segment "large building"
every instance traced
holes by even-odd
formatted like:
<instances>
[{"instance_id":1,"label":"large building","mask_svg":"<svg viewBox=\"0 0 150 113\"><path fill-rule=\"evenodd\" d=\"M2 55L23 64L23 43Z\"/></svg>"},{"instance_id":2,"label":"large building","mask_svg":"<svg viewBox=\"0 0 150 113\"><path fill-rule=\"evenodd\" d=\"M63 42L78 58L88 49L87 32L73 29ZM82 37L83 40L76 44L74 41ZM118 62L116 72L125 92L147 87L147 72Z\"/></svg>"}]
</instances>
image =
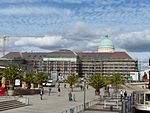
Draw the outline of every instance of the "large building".
<instances>
[{"instance_id":1,"label":"large building","mask_svg":"<svg viewBox=\"0 0 150 113\"><path fill-rule=\"evenodd\" d=\"M101 41L99 46L98 48L98 52L78 52L64 49L57 51L45 53L39 52L40 53L34 52L11 52L4 56L2 57L6 59L7 59L7 63L9 61L18 65L19 68L21 68L26 71L33 71L44 72L48 73L49 77L54 78L66 78L69 74L74 74L78 76L86 76L91 75L97 73L99 73L103 75L107 75L109 76L113 74L114 73L119 73L123 75L123 76L127 76L130 75L130 72L137 72L138 70L138 61L133 59L125 52L115 52L115 49L113 44L111 40L106 37Z\"/></svg>"}]
</instances>

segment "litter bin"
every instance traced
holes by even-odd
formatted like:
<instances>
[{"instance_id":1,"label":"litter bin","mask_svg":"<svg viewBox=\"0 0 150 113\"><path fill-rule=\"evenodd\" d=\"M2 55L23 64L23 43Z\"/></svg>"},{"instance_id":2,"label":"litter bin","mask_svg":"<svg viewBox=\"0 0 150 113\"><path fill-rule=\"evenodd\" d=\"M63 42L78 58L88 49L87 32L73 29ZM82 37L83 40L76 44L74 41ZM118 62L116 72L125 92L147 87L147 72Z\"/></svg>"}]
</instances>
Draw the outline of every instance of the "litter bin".
<instances>
[{"instance_id":1,"label":"litter bin","mask_svg":"<svg viewBox=\"0 0 150 113\"><path fill-rule=\"evenodd\" d=\"M113 111L113 107L114 106L110 105L110 111Z\"/></svg>"}]
</instances>

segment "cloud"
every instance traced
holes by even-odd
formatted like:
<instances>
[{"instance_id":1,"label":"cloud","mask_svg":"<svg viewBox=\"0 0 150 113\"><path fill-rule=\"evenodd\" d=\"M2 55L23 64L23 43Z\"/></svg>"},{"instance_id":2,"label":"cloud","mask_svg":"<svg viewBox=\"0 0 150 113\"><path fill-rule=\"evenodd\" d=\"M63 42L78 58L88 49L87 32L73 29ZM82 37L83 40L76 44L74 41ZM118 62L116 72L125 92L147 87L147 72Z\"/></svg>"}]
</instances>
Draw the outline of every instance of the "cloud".
<instances>
[{"instance_id":1,"label":"cloud","mask_svg":"<svg viewBox=\"0 0 150 113\"><path fill-rule=\"evenodd\" d=\"M4 8L0 8L0 14L3 15L24 15L39 14L43 14L41 15L48 14L52 14L63 15L65 11L66 14L70 14L70 11L67 9L56 8L50 7L39 7L41 6L37 7L27 7L23 6L25 7L16 7Z\"/></svg>"},{"instance_id":2,"label":"cloud","mask_svg":"<svg viewBox=\"0 0 150 113\"><path fill-rule=\"evenodd\" d=\"M110 35L117 34L115 33L119 31L116 28L116 30L112 28L106 29L107 28L101 29L90 27L90 25L89 24L81 21L75 22L71 29L69 31L65 31L65 34L63 34L60 36L54 35L54 36L36 37L19 37L17 38L19 39L15 40L14 45L18 47L25 47L29 46L36 47L47 50L52 50L56 49L65 48L73 50L81 51L89 49L87 50L91 51L89 50L93 50L95 51L99 45L100 40L107 34ZM11 39L13 39L12 37Z\"/></svg>"},{"instance_id":3,"label":"cloud","mask_svg":"<svg viewBox=\"0 0 150 113\"><path fill-rule=\"evenodd\" d=\"M45 48L55 47L53 46L57 47L61 47L59 48L63 47L63 41L64 43L68 40L63 39L61 36L47 36L43 37L25 37L21 38L14 42L16 43L13 43L17 46L26 46L37 47L45 49L43 48L47 49Z\"/></svg>"},{"instance_id":4,"label":"cloud","mask_svg":"<svg viewBox=\"0 0 150 113\"><path fill-rule=\"evenodd\" d=\"M150 50L150 30L143 30L145 31L137 32L133 32L121 34L117 37L115 38L117 39L114 39L116 44L121 48L123 48L127 50L127 51L134 52L149 52Z\"/></svg>"}]
</instances>

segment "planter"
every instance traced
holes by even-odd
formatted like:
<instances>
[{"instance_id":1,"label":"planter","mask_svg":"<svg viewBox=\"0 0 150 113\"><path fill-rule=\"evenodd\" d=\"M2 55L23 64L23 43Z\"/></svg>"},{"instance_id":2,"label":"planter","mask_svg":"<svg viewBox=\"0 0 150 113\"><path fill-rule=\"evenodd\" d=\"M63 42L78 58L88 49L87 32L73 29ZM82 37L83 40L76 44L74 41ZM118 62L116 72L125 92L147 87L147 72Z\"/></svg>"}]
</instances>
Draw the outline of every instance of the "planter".
<instances>
[{"instance_id":1,"label":"planter","mask_svg":"<svg viewBox=\"0 0 150 113\"><path fill-rule=\"evenodd\" d=\"M8 89L8 94L9 96L13 96L14 94L14 90L10 89Z\"/></svg>"},{"instance_id":2,"label":"planter","mask_svg":"<svg viewBox=\"0 0 150 113\"><path fill-rule=\"evenodd\" d=\"M102 97L99 95L95 95L95 99L98 100Z\"/></svg>"}]
</instances>

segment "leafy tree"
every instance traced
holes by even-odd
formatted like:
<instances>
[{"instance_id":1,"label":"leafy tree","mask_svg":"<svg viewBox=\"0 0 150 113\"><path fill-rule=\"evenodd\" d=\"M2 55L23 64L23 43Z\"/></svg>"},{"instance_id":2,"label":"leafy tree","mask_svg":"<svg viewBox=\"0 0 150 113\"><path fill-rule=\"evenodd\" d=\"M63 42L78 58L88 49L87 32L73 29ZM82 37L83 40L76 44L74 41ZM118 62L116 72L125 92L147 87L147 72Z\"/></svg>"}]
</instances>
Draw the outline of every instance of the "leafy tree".
<instances>
[{"instance_id":1,"label":"leafy tree","mask_svg":"<svg viewBox=\"0 0 150 113\"><path fill-rule=\"evenodd\" d=\"M118 87L119 85L124 83L124 80L122 76L120 75L122 74L116 73L115 73L111 76L110 81L111 79L111 83L114 87L115 86L116 93L118 91Z\"/></svg>"},{"instance_id":2,"label":"leafy tree","mask_svg":"<svg viewBox=\"0 0 150 113\"><path fill-rule=\"evenodd\" d=\"M29 72L25 74L24 73L23 80L23 81L27 83L28 86L26 87L30 88L32 82L33 83L34 83L35 75L35 73L33 72Z\"/></svg>"},{"instance_id":3,"label":"leafy tree","mask_svg":"<svg viewBox=\"0 0 150 113\"><path fill-rule=\"evenodd\" d=\"M71 76L68 76L66 81L70 86L70 87L72 90L73 92L73 85L75 85L78 81L78 77L74 75L69 75Z\"/></svg>"},{"instance_id":4,"label":"leafy tree","mask_svg":"<svg viewBox=\"0 0 150 113\"><path fill-rule=\"evenodd\" d=\"M42 72L39 72L35 74L35 77L34 82L37 83L38 83L38 87L40 87L40 84L41 86L43 82L47 82L48 78L48 75L46 73Z\"/></svg>"},{"instance_id":5,"label":"leafy tree","mask_svg":"<svg viewBox=\"0 0 150 113\"><path fill-rule=\"evenodd\" d=\"M96 95L100 95L100 89L104 87L104 85L105 87L108 82L107 78L104 76L99 74L95 74L90 76L89 75L88 81L90 86L91 86L95 89L95 93Z\"/></svg>"},{"instance_id":6,"label":"leafy tree","mask_svg":"<svg viewBox=\"0 0 150 113\"><path fill-rule=\"evenodd\" d=\"M20 78L21 80L21 76L22 72L21 74L22 71L15 65L10 65L6 67L3 73L3 77L7 78L5 79L9 81L9 84L12 88L14 86L14 82L16 78Z\"/></svg>"}]
</instances>

